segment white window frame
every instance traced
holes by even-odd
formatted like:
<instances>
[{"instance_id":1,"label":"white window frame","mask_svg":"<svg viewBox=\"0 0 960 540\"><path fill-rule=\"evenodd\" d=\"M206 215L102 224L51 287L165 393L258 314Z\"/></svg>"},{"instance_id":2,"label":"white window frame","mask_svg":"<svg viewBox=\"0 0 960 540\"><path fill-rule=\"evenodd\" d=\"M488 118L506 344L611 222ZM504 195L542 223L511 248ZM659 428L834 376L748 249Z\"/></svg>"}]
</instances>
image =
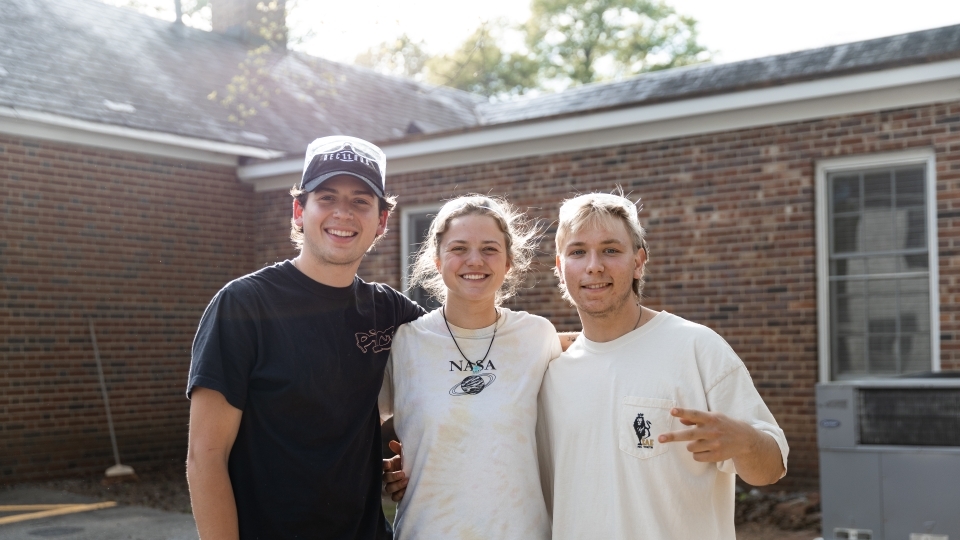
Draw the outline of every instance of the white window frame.
<instances>
[{"instance_id":1,"label":"white window frame","mask_svg":"<svg viewBox=\"0 0 960 540\"><path fill-rule=\"evenodd\" d=\"M401 241L400 252L401 256L400 260L401 270L401 284L402 290L405 294L409 287L410 267L409 269L410 246L413 242L411 241L412 229L409 221L411 216L423 214L437 214L443 203L434 203L432 204L419 205L401 208L401 219L400 223Z\"/></svg>"},{"instance_id":2,"label":"white window frame","mask_svg":"<svg viewBox=\"0 0 960 540\"><path fill-rule=\"evenodd\" d=\"M927 244L929 249L929 286L931 371L941 371L940 350L939 278L938 255L936 169L935 152L931 149L917 149L907 151L853 156L816 161L815 185L816 209L816 233L819 376L820 382L829 382L831 378L830 307L829 286L829 226L828 219L829 209L827 175L839 172L877 168L924 165L926 174L926 209Z\"/></svg>"}]
</instances>

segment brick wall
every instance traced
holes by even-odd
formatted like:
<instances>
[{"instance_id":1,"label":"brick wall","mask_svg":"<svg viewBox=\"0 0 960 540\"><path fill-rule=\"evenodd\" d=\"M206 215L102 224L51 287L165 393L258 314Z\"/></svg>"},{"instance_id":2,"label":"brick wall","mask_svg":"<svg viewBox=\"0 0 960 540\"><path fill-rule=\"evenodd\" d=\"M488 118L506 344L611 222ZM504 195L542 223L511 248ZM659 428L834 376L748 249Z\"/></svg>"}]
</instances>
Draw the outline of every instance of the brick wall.
<instances>
[{"instance_id":1,"label":"brick wall","mask_svg":"<svg viewBox=\"0 0 960 540\"><path fill-rule=\"evenodd\" d=\"M0 136L0 478L0 482L102 470L113 461L85 317L94 316L124 462L136 465L183 459L188 406L182 395L195 327L210 297L228 280L295 254L289 243L290 196L283 190L256 194L237 181L232 169ZM645 302L717 329L740 354L792 443L791 471L783 487L812 487L818 478L812 388L817 376L813 165L818 158L931 147L937 153L942 368L960 370L960 102L953 103L424 172L391 176L387 183L403 205L429 204L463 192L510 193L511 201L552 225L560 200L580 191L609 190L618 184L645 202L642 215L652 248ZM577 313L559 299L553 274L553 227L548 228L530 285L511 306L550 317L560 329L577 329ZM388 224L392 230L360 266L365 279L400 285L399 211Z\"/></svg>"},{"instance_id":2,"label":"brick wall","mask_svg":"<svg viewBox=\"0 0 960 540\"><path fill-rule=\"evenodd\" d=\"M255 260L258 268L266 266L295 257L298 253L289 238L292 212L292 198L287 189L256 193L255 197L256 211L256 249Z\"/></svg>"},{"instance_id":3,"label":"brick wall","mask_svg":"<svg viewBox=\"0 0 960 540\"><path fill-rule=\"evenodd\" d=\"M103 471L113 460L86 317L94 318L123 463L139 466L184 459L189 405L183 395L194 332L207 302L224 283L256 268L254 262L253 190L237 181L232 168L0 136L0 394L0 482Z\"/></svg>"},{"instance_id":4,"label":"brick wall","mask_svg":"<svg viewBox=\"0 0 960 540\"><path fill-rule=\"evenodd\" d=\"M812 487L817 483L818 471L813 388L818 376L817 347L814 193L815 161L823 158L925 147L934 148L937 154L942 360L943 369L960 369L960 159L960 102L743 130L732 132L392 176L388 178L389 191L399 195L399 206L429 204L466 192L509 194L512 202L550 224L556 219L559 201L576 193L594 190L609 191L619 184L635 199L643 197L642 221L648 228L651 253L645 304L654 309L664 309L713 328L724 336L745 361L760 392L785 430L791 444L790 475L780 484L786 488ZM559 299L553 274L553 227L542 242L543 255L530 280L536 286L523 292L513 305L550 318L562 330L578 328L577 314ZM359 272L364 278L400 285L398 212L390 221L391 232L365 260ZM288 215L289 195L262 195L259 200ZM278 226L274 241L264 238L266 245L286 246L286 231Z\"/></svg>"}]
</instances>

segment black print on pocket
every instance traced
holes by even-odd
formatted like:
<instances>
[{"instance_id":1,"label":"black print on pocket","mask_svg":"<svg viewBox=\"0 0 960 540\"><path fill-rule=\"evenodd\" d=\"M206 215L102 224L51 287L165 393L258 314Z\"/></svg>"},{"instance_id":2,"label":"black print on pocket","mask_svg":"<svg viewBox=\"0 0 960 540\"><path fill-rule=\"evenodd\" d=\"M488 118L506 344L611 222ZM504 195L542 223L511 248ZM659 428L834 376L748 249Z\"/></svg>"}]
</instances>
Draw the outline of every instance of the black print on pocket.
<instances>
[{"instance_id":1,"label":"black print on pocket","mask_svg":"<svg viewBox=\"0 0 960 540\"><path fill-rule=\"evenodd\" d=\"M496 378L495 374L488 374L471 375L466 377L459 383L449 390L449 394L453 396L474 395L478 394L493 383Z\"/></svg>"},{"instance_id":2,"label":"black print on pocket","mask_svg":"<svg viewBox=\"0 0 960 540\"><path fill-rule=\"evenodd\" d=\"M633 423L633 427L638 439L637 447L651 449L653 448L653 440L651 436L651 423L649 420L645 420L643 414L639 412Z\"/></svg>"}]
</instances>

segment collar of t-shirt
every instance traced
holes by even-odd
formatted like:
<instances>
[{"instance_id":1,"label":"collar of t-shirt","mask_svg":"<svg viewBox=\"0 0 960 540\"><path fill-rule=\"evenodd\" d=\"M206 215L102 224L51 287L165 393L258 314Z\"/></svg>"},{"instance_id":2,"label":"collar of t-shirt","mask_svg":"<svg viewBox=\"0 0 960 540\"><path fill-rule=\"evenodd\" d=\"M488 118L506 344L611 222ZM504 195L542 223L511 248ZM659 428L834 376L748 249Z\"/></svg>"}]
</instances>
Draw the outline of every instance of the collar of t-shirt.
<instances>
[{"instance_id":1,"label":"collar of t-shirt","mask_svg":"<svg viewBox=\"0 0 960 540\"><path fill-rule=\"evenodd\" d=\"M362 281L359 277L355 276L353 282L349 285L345 287L335 287L323 284L314 280L303 273L295 266L291 260L285 260L281 267L296 283L311 293L323 298L333 300L340 300L348 298L355 294L357 288Z\"/></svg>"},{"instance_id":2,"label":"collar of t-shirt","mask_svg":"<svg viewBox=\"0 0 960 540\"><path fill-rule=\"evenodd\" d=\"M597 342L589 340L585 335L581 335L573 344L578 345L586 350L597 353L605 353L613 351L646 335L652 332L672 315L665 311L660 311L655 316L642 326L608 342Z\"/></svg>"}]
</instances>

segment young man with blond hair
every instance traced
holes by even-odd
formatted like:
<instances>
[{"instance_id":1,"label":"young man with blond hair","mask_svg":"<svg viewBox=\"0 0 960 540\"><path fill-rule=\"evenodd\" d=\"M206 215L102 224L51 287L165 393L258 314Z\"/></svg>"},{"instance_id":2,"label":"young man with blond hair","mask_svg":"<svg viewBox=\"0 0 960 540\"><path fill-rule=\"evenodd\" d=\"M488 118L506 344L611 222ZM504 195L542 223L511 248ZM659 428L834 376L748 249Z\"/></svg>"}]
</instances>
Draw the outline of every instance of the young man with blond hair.
<instances>
[{"instance_id":1,"label":"young man with blond hair","mask_svg":"<svg viewBox=\"0 0 960 540\"><path fill-rule=\"evenodd\" d=\"M393 537L380 507L381 443L377 400L396 327L422 316L424 310L389 286L361 281L355 274L365 253L386 230L387 219L396 202L385 191L385 157L378 147L357 138L337 136L318 139L308 147L300 187L293 189L291 238L301 251L297 257L231 281L212 299L203 316L194 342L187 394L191 399L187 470L193 510L201 539L384 539Z\"/></svg>"},{"instance_id":2,"label":"young man with blond hair","mask_svg":"<svg viewBox=\"0 0 960 540\"><path fill-rule=\"evenodd\" d=\"M635 205L620 195L586 194L563 202L556 239L556 271L563 296L578 309L584 334L548 368L541 388L539 430L542 477L548 506L552 506L553 538L557 540L590 538L621 539L734 540L734 498L735 474L754 486L774 483L786 473L788 447L782 431L757 392L747 370L732 348L714 331L666 312L654 312L640 304L648 250Z\"/></svg>"}]
</instances>

